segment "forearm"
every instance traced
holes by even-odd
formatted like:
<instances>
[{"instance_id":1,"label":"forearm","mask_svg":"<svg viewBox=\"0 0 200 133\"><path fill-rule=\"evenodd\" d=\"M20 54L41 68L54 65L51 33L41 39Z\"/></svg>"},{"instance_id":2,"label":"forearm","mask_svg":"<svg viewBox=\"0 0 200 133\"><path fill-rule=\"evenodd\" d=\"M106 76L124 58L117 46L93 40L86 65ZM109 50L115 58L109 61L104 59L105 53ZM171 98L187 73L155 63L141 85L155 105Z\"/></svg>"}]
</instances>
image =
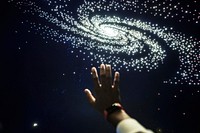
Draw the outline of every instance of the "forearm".
<instances>
[{"instance_id":1,"label":"forearm","mask_svg":"<svg viewBox=\"0 0 200 133\"><path fill-rule=\"evenodd\" d=\"M115 112L114 112L107 117L108 122L110 122L115 128L117 126L119 122L125 119L131 118L124 110L120 110Z\"/></svg>"},{"instance_id":2,"label":"forearm","mask_svg":"<svg viewBox=\"0 0 200 133\"><path fill-rule=\"evenodd\" d=\"M138 121L132 118L123 110L118 110L120 111L117 111L111 114L107 117L108 122L110 122L116 129L117 133L140 133L138 132L143 133L153 133L152 131L147 129L141 125Z\"/></svg>"}]
</instances>

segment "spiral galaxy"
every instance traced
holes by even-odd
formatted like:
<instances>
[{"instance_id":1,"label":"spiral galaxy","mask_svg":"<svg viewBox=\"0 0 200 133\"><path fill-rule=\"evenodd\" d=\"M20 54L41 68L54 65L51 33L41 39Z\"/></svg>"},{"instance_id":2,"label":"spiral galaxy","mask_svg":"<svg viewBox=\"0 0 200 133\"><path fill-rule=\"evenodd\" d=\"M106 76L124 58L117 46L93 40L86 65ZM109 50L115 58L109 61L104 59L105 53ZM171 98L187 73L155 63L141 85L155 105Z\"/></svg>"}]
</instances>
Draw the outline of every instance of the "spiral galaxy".
<instances>
[{"instance_id":1,"label":"spiral galaxy","mask_svg":"<svg viewBox=\"0 0 200 133\"><path fill-rule=\"evenodd\" d=\"M175 84L179 84L200 85L199 75L200 71L199 67L200 61L199 40L193 36L189 36L181 32L175 31L173 26L164 26L155 22L151 22L148 18L159 18L164 21L171 20L177 23L188 22L186 23L197 25L199 24L199 8L194 6L199 4L196 0L189 3L174 2L173 0L145 0L141 2L137 0L104 0L90 1L85 0L81 1L71 0L61 0L57 1L49 0L38 1L28 0L17 2L13 0L9 0L10 3L14 3L25 13L40 17L45 24L44 24L27 20L25 22L30 24L32 29L48 40L50 39L60 43L70 43L74 49L79 49L79 53L85 55L84 59L88 58L91 62L112 64L113 68L116 70L122 70L146 71L148 72L156 69L165 62L165 58L168 56L167 51L165 48L168 47L173 51L177 51L180 65L174 77L164 81L164 83ZM141 19L137 16L147 16L148 19ZM187 10L193 5L193 10ZM71 53L74 52L72 48Z\"/></svg>"}]
</instances>

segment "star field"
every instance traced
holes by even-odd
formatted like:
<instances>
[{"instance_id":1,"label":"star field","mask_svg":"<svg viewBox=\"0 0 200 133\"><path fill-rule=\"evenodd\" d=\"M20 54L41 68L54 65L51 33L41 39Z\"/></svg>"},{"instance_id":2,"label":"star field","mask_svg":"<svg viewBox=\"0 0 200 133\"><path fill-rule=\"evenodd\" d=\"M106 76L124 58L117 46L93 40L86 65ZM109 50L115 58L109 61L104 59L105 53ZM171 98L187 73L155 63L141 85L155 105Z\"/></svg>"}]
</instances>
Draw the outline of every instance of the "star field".
<instances>
[{"instance_id":1,"label":"star field","mask_svg":"<svg viewBox=\"0 0 200 133\"><path fill-rule=\"evenodd\" d=\"M34 29L36 33L40 34L47 41L50 39L56 41L54 42L63 43L70 42L74 49L79 49L79 54L81 53L86 56L82 60L90 60L92 65L95 63L105 63L112 64L114 70L124 70L128 71L132 70L141 72L142 71L146 71L148 72L156 69L160 66L165 63L165 59L168 55L164 47L166 45L173 51L179 52L178 53L180 65L174 77L163 81L163 83L172 84L180 84L199 85L200 81L199 77L200 69L199 71L200 57L198 48L200 42L197 38L175 30L172 26L163 25L149 21L146 21L134 18L134 14L138 15L147 15L151 17L160 17L163 21L167 20L176 21L179 23L187 21L188 23L196 25L199 24L199 9L195 6L198 2L196 1L188 2L175 2L171 0L160 1L156 0L152 1L146 0L142 2L137 1L119 0L115 0L109 1L105 0L95 1L88 1L78 2L81 4L76 7L72 7L72 0L67 0L53 1L49 0L43 1L43 4L32 1L26 0L27 1L16 2L16 6L23 9L23 12L42 18L46 24L37 23L27 20L22 23L29 23L31 29ZM48 10L44 9L48 6ZM72 49L70 53L74 53ZM14 2L11 0L8 2Z\"/></svg>"}]
</instances>

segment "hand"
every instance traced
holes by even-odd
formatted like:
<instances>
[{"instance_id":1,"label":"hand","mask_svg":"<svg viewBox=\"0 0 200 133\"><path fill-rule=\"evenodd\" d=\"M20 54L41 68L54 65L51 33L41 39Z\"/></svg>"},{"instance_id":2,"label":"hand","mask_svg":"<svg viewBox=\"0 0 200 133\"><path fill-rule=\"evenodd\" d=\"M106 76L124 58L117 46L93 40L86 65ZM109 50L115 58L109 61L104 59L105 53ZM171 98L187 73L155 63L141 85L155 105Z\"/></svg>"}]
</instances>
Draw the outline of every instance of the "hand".
<instances>
[{"instance_id":1,"label":"hand","mask_svg":"<svg viewBox=\"0 0 200 133\"><path fill-rule=\"evenodd\" d=\"M99 79L97 71L95 67L92 67L91 71L94 84L94 90L96 95L94 96L89 89L85 89L84 92L85 92L89 102L93 107L103 114L105 109L109 107L114 103L119 103L121 102L120 98L119 87L119 73L117 72L115 72L114 79L114 81L112 81L112 75L111 66L109 65L100 64L100 81Z\"/></svg>"},{"instance_id":2,"label":"hand","mask_svg":"<svg viewBox=\"0 0 200 133\"><path fill-rule=\"evenodd\" d=\"M89 89L85 89L84 92L85 92L89 102L93 107L103 114L104 114L104 111L114 103L119 103L121 104L119 89L119 80L120 76L118 72L115 72L114 77L114 81L112 81L112 75L111 66L109 65L100 64L100 81L99 79L97 71L95 67L92 67L91 71L94 84L94 90L96 95L94 96ZM133 123L129 123L130 121L128 123L130 124L127 126L121 127L122 129L122 131L128 131L132 130L134 131L143 132L147 133L147 132L151 133L152 132L145 129L145 128L127 114L124 109L120 109L122 110L115 111L108 115L106 118L114 127L118 127L116 126L122 121L126 119L130 119L132 122Z\"/></svg>"}]
</instances>

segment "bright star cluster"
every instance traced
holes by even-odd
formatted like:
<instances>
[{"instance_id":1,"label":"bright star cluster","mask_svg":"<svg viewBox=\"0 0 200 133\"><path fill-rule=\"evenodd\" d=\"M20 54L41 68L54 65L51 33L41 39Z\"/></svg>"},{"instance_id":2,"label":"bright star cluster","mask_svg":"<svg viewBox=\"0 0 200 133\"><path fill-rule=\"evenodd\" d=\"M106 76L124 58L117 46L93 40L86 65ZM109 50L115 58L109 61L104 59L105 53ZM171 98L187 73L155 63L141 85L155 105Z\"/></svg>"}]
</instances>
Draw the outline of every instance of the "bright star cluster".
<instances>
[{"instance_id":1,"label":"bright star cluster","mask_svg":"<svg viewBox=\"0 0 200 133\"><path fill-rule=\"evenodd\" d=\"M174 27L161 25L160 22L156 23L149 20L142 20L135 17L139 15L153 18L158 17L164 21L167 20L176 21L176 23L186 22L190 24L199 24L200 16L200 12L197 6L200 2L196 1L189 2L185 1L184 2L171 0L145 0L141 2L137 0L99 0L93 1L89 0L77 1L76 5L72 4L72 0L60 0L58 1L48 0L37 2L32 1L34 0L25 0L20 2L16 2L13 0L9 0L10 3L14 2L18 7L23 9L24 13L32 14L33 16L37 16L42 19L41 23L28 20L22 23L29 23L31 28L37 33L47 40L53 40L59 43L64 43L71 44L72 48L71 53L75 53L73 49L79 49L79 53L84 55L84 60L88 59L92 63L106 63L111 64L115 70L140 71L146 71L148 72L157 69L160 65L164 64L168 53L165 47L169 47L173 51L177 51L180 65L176 73L169 79L164 81L164 83L173 84L179 84L200 85L200 57L199 44L200 42L196 37L190 36L178 31L174 31Z\"/></svg>"}]
</instances>

